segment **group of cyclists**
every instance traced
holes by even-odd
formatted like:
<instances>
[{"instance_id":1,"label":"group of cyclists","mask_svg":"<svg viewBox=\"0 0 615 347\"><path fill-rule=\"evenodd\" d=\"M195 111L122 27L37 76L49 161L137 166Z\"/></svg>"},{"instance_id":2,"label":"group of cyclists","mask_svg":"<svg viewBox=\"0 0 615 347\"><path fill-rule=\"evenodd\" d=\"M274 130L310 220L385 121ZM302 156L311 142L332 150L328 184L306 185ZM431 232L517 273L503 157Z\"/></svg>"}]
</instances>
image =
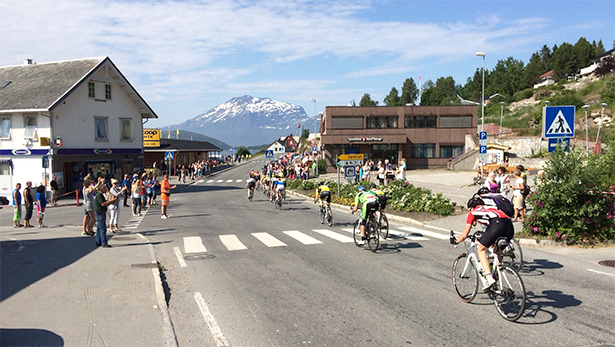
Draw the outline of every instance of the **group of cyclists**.
<instances>
[{"instance_id":1,"label":"group of cyclists","mask_svg":"<svg viewBox=\"0 0 615 347\"><path fill-rule=\"evenodd\" d=\"M256 170L249 170L249 176L246 182L246 187L248 194L248 198L251 202L255 189L262 189L264 194L269 196L269 200L272 202L278 201L278 199L285 199L286 180L283 169L278 169L277 166L273 169L269 170L264 170L262 175Z\"/></svg>"}]
</instances>

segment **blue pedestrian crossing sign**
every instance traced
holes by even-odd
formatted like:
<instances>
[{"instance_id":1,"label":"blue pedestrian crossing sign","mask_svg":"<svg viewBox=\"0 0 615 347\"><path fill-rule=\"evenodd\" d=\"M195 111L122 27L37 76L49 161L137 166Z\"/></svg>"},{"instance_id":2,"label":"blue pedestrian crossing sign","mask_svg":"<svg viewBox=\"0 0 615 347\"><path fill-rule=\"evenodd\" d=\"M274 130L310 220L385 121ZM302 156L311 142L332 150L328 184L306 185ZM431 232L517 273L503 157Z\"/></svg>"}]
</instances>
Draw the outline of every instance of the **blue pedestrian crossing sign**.
<instances>
[{"instance_id":1,"label":"blue pedestrian crossing sign","mask_svg":"<svg viewBox=\"0 0 615 347\"><path fill-rule=\"evenodd\" d=\"M166 151L165 154L165 160L173 160L174 158L174 152L172 151Z\"/></svg>"},{"instance_id":2,"label":"blue pedestrian crossing sign","mask_svg":"<svg viewBox=\"0 0 615 347\"><path fill-rule=\"evenodd\" d=\"M265 153L265 157L268 158L273 158L274 156L273 150L266 150Z\"/></svg>"},{"instance_id":3,"label":"blue pedestrian crossing sign","mask_svg":"<svg viewBox=\"0 0 615 347\"><path fill-rule=\"evenodd\" d=\"M575 106L552 106L543 108L543 138L567 138L574 137L575 129L574 130L575 120Z\"/></svg>"}]
</instances>

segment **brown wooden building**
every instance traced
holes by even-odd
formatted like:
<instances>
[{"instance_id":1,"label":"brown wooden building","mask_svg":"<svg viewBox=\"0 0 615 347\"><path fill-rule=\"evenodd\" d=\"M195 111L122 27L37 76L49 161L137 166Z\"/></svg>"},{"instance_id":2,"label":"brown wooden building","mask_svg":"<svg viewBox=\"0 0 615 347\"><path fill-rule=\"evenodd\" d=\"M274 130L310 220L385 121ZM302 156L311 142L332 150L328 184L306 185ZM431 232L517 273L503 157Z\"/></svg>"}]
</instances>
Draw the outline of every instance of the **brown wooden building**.
<instances>
[{"instance_id":1,"label":"brown wooden building","mask_svg":"<svg viewBox=\"0 0 615 347\"><path fill-rule=\"evenodd\" d=\"M335 172L338 155L362 153L366 159L371 158L375 161L389 159L394 165L402 158L407 159L407 168L422 168L445 167L448 161L464 152L465 135L469 133L475 134L477 130L478 106L454 105L456 106L378 106L368 107L334 106L326 107L321 119L321 143L324 147L324 154L328 172Z\"/></svg>"}]
</instances>

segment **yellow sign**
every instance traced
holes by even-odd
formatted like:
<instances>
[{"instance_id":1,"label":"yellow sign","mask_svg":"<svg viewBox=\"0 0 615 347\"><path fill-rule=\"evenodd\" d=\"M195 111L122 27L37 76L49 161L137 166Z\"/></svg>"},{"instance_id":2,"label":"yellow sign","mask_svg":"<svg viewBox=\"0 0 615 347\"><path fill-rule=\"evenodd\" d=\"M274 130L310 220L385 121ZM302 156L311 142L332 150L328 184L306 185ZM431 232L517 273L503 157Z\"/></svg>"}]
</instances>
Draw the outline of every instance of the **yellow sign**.
<instances>
[{"instance_id":1,"label":"yellow sign","mask_svg":"<svg viewBox=\"0 0 615 347\"><path fill-rule=\"evenodd\" d=\"M160 147L160 141L143 141L143 147Z\"/></svg>"},{"instance_id":2,"label":"yellow sign","mask_svg":"<svg viewBox=\"0 0 615 347\"><path fill-rule=\"evenodd\" d=\"M161 135L161 131L158 129L143 129L143 141L160 141Z\"/></svg>"},{"instance_id":3,"label":"yellow sign","mask_svg":"<svg viewBox=\"0 0 615 347\"><path fill-rule=\"evenodd\" d=\"M48 137L42 137L39 139L40 145L41 146L50 146L50 138Z\"/></svg>"},{"instance_id":4,"label":"yellow sign","mask_svg":"<svg viewBox=\"0 0 615 347\"><path fill-rule=\"evenodd\" d=\"M364 154L342 154L338 156L338 160L363 160L364 158Z\"/></svg>"}]
</instances>

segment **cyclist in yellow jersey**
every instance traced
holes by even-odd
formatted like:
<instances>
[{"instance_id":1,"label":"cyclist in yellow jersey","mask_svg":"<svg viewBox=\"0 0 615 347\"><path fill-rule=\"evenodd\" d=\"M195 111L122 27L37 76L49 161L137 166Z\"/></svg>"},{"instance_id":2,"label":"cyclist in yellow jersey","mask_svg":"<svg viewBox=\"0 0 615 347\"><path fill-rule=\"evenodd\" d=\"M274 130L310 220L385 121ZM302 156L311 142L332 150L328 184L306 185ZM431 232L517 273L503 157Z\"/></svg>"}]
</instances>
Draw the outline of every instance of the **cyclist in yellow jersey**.
<instances>
[{"instance_id":1,"label":"cyclist in yellow jersey","mask_svg":"<svg viewBox=\"0 0 615 347\"><path fill-rule=\"evenodd\" d=\"M369 187L370 191L376 195L379 201L381 215L386 216L385 211L387 200L385 193L381 190L377 188L376 184L372 183Z\"/></svg>"},{"instance_id":2,"label":"cyclist in yellow jersey","mask_svg":"<svg viewBox=\"0 0 615 347\"><path fill-rule=\"evenodd\" d=\"M322 181L318 183L318 186L314 202L315 204L318 200L321 207L323 206L323 201L327 200L326 201L329 206L331 202L331 195L329 187Z\"/></svg>"}]
</instances>

